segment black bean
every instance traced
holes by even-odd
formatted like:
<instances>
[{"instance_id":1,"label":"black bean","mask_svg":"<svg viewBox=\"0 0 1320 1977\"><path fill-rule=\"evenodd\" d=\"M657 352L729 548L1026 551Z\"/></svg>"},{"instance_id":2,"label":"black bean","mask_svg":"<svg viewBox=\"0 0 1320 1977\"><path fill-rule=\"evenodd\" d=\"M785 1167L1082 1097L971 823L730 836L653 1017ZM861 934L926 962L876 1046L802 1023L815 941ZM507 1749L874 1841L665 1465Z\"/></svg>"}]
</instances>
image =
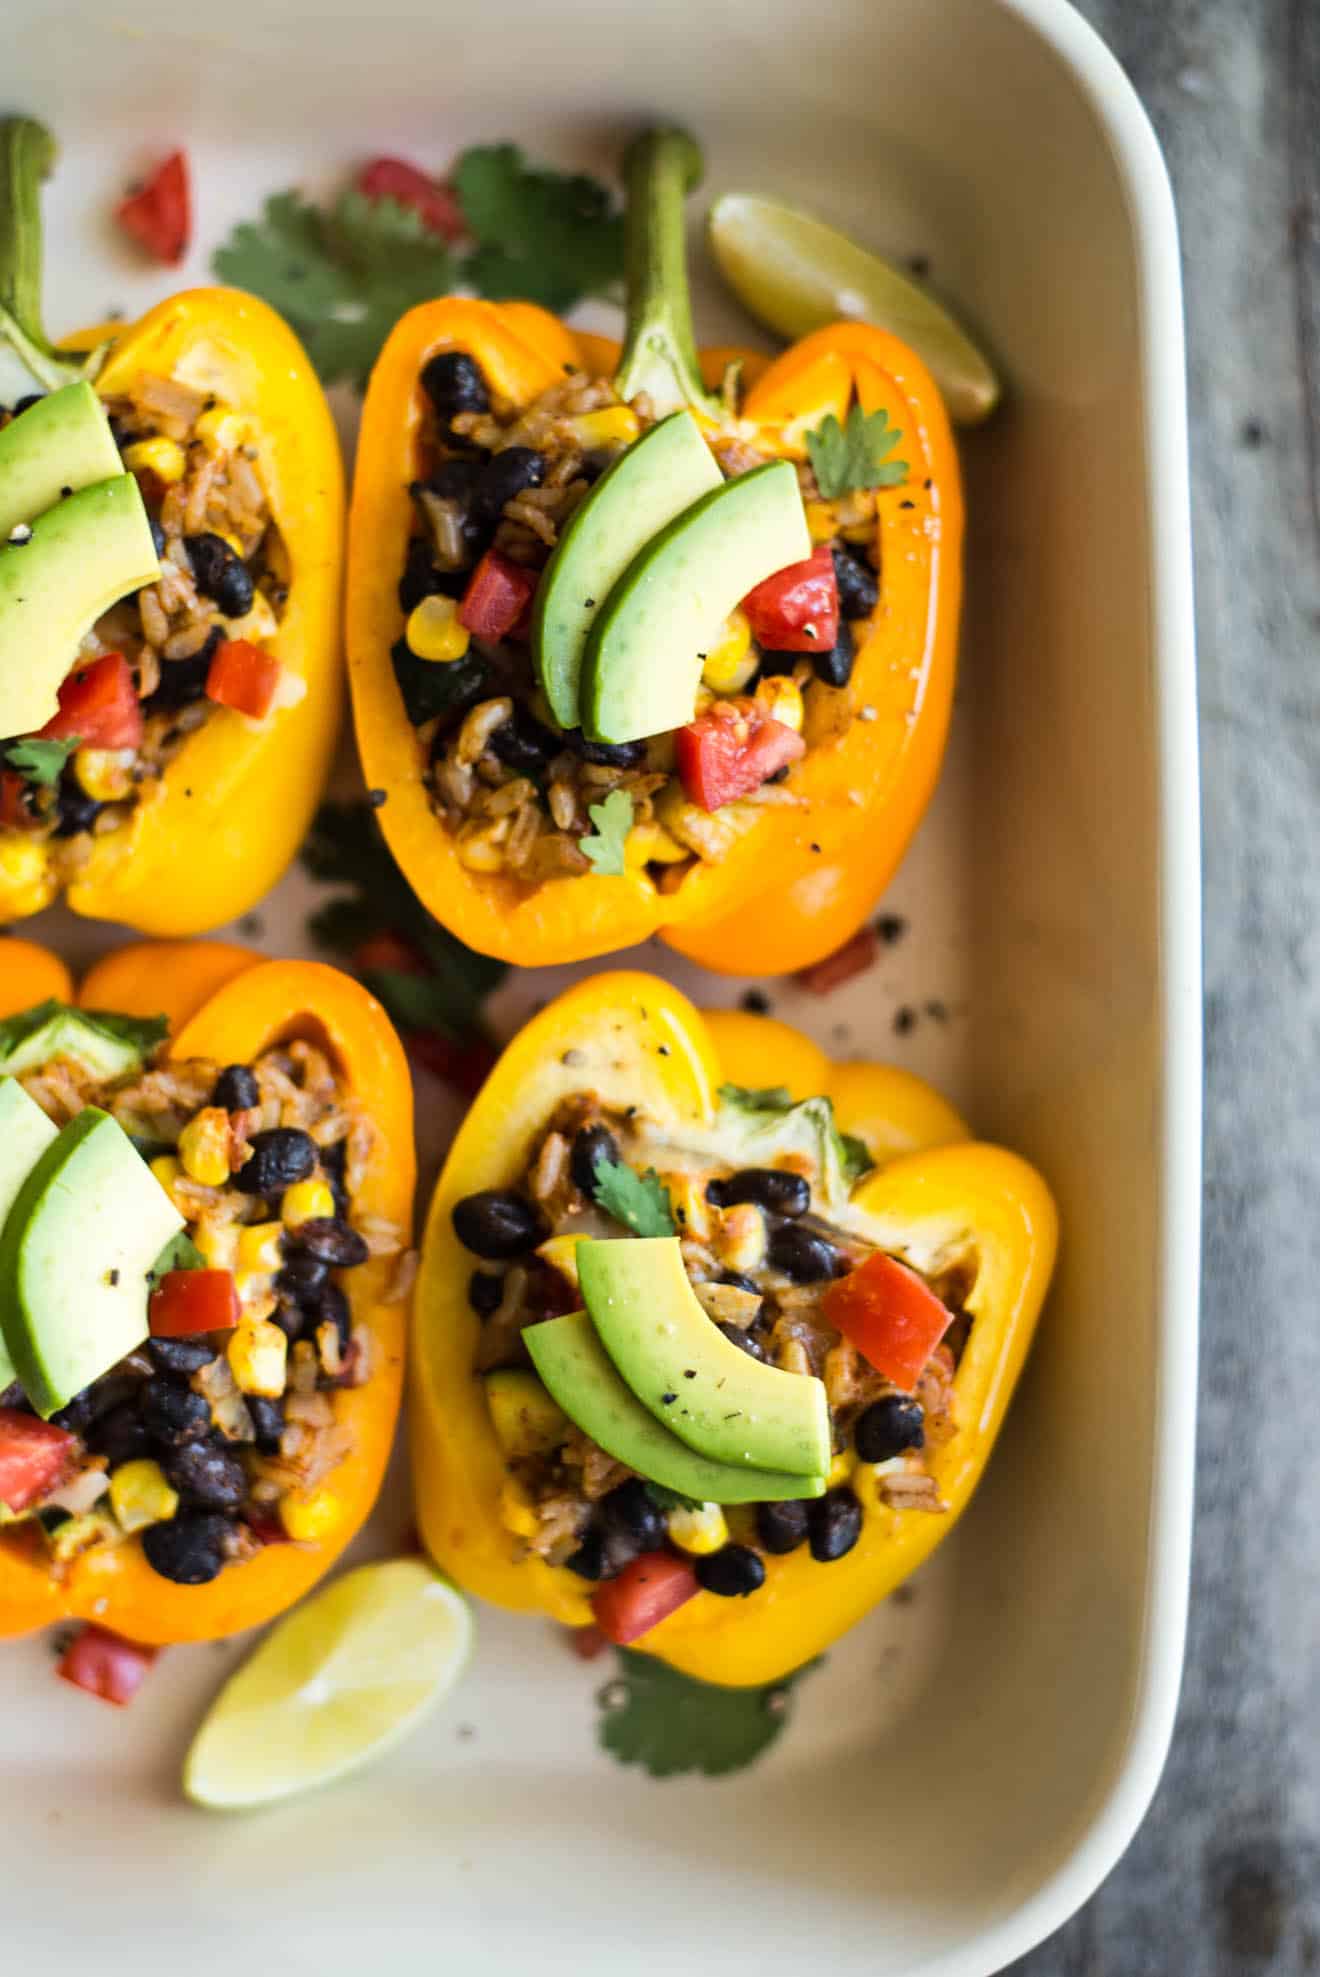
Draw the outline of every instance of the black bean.
<instances>
[{"instance_id":1,"label":"black bean","mask_svg":"<svg viewBox=\"0 0 1320 1977\"><path fill-rule=\"evenodd\" d=\"M809 1505L808 1512L808 1528L811 1555L819 1562L832 1562L843 1556L855 1546L860 1535L862 1523L862 1510L860 1502L852 1491L846 1487L832 1490Z\"/></svg>"},{"instance_id":2,"label":"black bean","mask_svg":"<svg viewBox=\"0 0 1320 1977\"><path fill-rule=\"evenodd\" d=\"M175 1447L199 1438L208 1432L211 1422L209 1405L202 1396L168 1376L158 1374L144 1383L138 1401L139 1414L145 1428L154 1439L166 1447Z\"/></svg>"},{"instance_id":3,"label":"black bean","mask_svg":"<svg viewBox=\"0 0 1320 1977\"><path fill-rule=\"evenodd\" d=\"M579 1130L573 1141L570 1162L570 1172L574 1185L584 1194L594 1199L597 1171L602 1164L617 1163L619 1158L618 1142L610 1131L600 1123Z\"/></svg>"},{"instance_id":4,"label":"black bean","mask_svg":"<svg viewBox=\"0 0 1320 1977\"><path fill-rule=\"evenodd\" d=\"M493 455L483 466L475 487L474 505L477 515L489 522L499 518L508 501L543 483L547 463L543 453L524 446L511 446Z\"/></svg>"},{"instance_id":5,"label":"black bean","mask_svg":"<svg viewBox=\"0 0 1320 1977\"><path fill-rule=\"evenodd\" d=\"M346 1172L347 1146L346 1140L341 1140L328 1147L322 1148L321 1155L322 1170L335 1198L336 1215L347 1216L349 1205L345 1176Z\"/></svg>"},{"instance_id":6,"label":"black bean","mask_svg":"<svg viewBox=\"0 0 1320 1977\"><path fill-rule=\"evenodd\" d=\"M600 1501L599 1512L607 1531L631 1546L633 1554L660 1549L665 1540L666 1520L660 1506L651 1498L643 1481L634 1477L613 1489Z\"/></svg>"},{"instance_id":7,"label":"black bean","mask_svg":"<svg viewBox=\"0 0 1320 1977\"><path fill-rule=\"evenodd\" d=\"M717 1177L711 1179L707 1184L705 1190L705 1198L710 1205L717 1207L724 1207L726 1198L724 1180Z\"/></svg>"},{"instance_id":8,"label":"black bean","mask_svg":"<svg viewBox=\"0 0 1320 1977\"><path fill-rule=\"evenodd\" d=\"M537 1210L525 1197L513 1190L482 1190L462 1199L455 1205L452 1217L454 1229L461 1243L474 1254L489 1260L510 1260L533 1248L543 1238L542 1222Z\"/></svg>"},{"instance_id":9,"label":"black bean","mask_svg":"<svg viewBox=\"0 0 1320 1977\"><path fill-rule=\"evenodd\" d=\"M20 397L15 403L12 409L15 418L41 401L46 394L42 392L33 392Z\"/></svg>"},{"instance_id":10,"label":"black bean","mask_svg":"<svg viewBox=\"0 0 1320 1977\"><path fill-rule=\"evenodd\" d=\"M705 1590L725 1598L744 1597L755 1592L764 1584L766 1573L763 1561L755 1550L744 1545L728 1544L716 1552L695 1559L695 1569L698 1582Z\"/></svg>"},{"instance_id":11,"label":"black bean","mask_svg":"<svg viewBox=\"0 0 1320 1977\"><path fill-rule=\"evenodd\" d=\"M328 1282L313 1313L316 1327L326 1323L333 1324L337 1332L341 1351L347 1349L351 1339L352 1327L352 1314L348 1298L338 1285Z\"/></svg>"},{"instance_id":12,"label":"black bean","mask_svg":"<svg viewBox=\"0 0 1320 1977\"><path fill-rule=\"evenodd\" d=\"M615 1577L635 1554L630 1551L628 1545L606 1530L603 1525L593 1524L584 1534L578 1550L565 1561L567 1568L584 1579L598 1581Z\"/></svg>"},{"instance_id":13,"label":"black bean","mask_svg":"<svg viewBox=\"0 0 1320 1977\"><path fill-rule=\"evenodd\" d=\"M924 1412L918 1400L900 1394L888 1394L872 1403L858 1416L853 1432L858 1457L865 1462L885 1462L909 1449L918 1449L924 1446Z\"/></svg>"},{"instance_id":14,"label":"black bean","mask_svg":"<svg viewBox=\"0 0 1320 1977\"><path fill-rule=\"evenodd\" d=\"M301 1338L315 1319L314 1309L283 1292L278 1292L275 1309L270 1313L270 1321L283 1331L290 1344Z\"/></svg>"},{"instance_id":15,"label":"black bean","mask_svg":"<svg viewBox=\"0 0 1320 1977\"><path fill-rule=\"evenodd\" d=\"M549 730L524 707L515 704L513 716L490 735L489 746L494 754L509 767L521 775L534 777L544 772L551 758L562 750L561 738Z\"/></svg>"},{"instance_id":16,"label":"black bean","mask_svg":"<svg viewBox=\"0 0 1320 1977\"><path fill-rule=\"evenodd\" d=\"M317 1165L317 1146L308 1133L296 1128L278 1127L256 1133L250 1141L251 1156L234 1177L236 1186L244 1193L273 1200L282 1194L287 1187L310 1176Z\"/></svg>"},{"instance_id":17,"label":"black bean","mask_svg":"<svg viewBox=\"0 0 1320 1977\"><path fill-rule=\"evenodd\" d=\"M855 645L851 629L846 621L840 621L836 644L828 650L815 651L811 656L816 677L825 685L840 688L848 684L855 665Z\"/></svg>"},{"instance_id":18,"label":"black bean","mask_svg":"<svg viewBox=\"0 0 1320 1977\"><path fill-rule=\"evenodd\" d=\"M61 777L57 797L57 818L53 834L59 838L68 838L90 830L104 805L84 792L71 771Z\"/></svg>"},{"instance_id":19,"label":"black bean","mask_svg":"<svg viewBox=\"0 0 1320 1977\"><path fill-rule=\"evenodd\" d=\"M57 1425L74 1433L82 1434L94 1423L126 1402L136 1400L142 1381L138 1374L111 1372L93 1383L51 1418Z\"/></svg>"},{"instance_id":20,"label":"black bean","mask_svg":"<svg viewBox=\"0 0 1320 1977\"><path fill-rule=\"evenodd\" d=\"M433 595L459 596L465 587L467 579L464 572L442 572L435 562L430 545L425 537L419 534L410 538L404 571L398 586L399 607L408 615L427 597Z\"/></svg>"},{"instance_id":21,"label":"black bean","mask_svg":"<svg viewBox=\"0 0 1320 1977\"><path fill-rule=\"evenodd\" d=\"M764 1348L748 1328L741 1328L731 1323L717 1322L717 1330L727 1339L751 1357L758 1360L763 1360L767 1357Z\"/></svg>"},{"instance_id":22,"label":"black bean","mask_svg":"<svg viewBox=\"0 0 1320 1977\"><path fill-rule=\"evenodd\" d=\"M149 1565L162 1577L182 1585L201 1585L216 1578L224 1565L224 1545L233 1527L226 1517L207 1512L180 1512L171 1520L149 1526L142 1534L143 1551Z\"/></svg>"},{"instance_id":23,"label":"black bean","mask_svg":"<svg viewBox=\"0 0 1320 1977\"><path fill-rule=\"evenodd\" d=\"M167 539L165 531L160 522L154 518L148 518L153 542L154 551L159 559L164 557L167 545Z\"/></svg>"},{"instance_id":24,"label":"black bean","mask_svg":"<svg viewBox=\"0 0 1320 1977\"><path fill-rule=\"evenodd\" d=\"M718 1281L724 1285L736 1288L760 1298L763 1294L753 1279L742 1273L727 1270L721 1274Z\"/></svg>"},{"instance_id":25,"label":"black bean","mask_svg":"<svg viewBox=\"0 0 1320 1977\"><path fill-rule=\"evenodd\" d=\"M198 591L215 602L227 618L242 618L253 608L254 586L252 577L241 557L223 537L210 531L184 537L184 544Z\"/></svg>"},{"instance_id":26,"label":"black bean","mask_svg":"<svg viewBox=\"0 0 1320 1977\"><path fill-rule=\"evenodd\" d=\"M222 627L213 626L207 640L197 653L187 659L161 660L159 685L142 704L145 715L177 711L203 698L213 658L224 637Z\"/></svg>"},{"instance_id":27,"label":"black bean","mask_svg":"<svg viewBox=\"0 0 1320 1977\"><path fill-rule=\"evenodd\" d=\"M876 575L869 563L845 545L834 543L832 551L841 616L846 620L868 618L878 605L878 583Z\"/></svg>"},{"instance_id":28,"label":"black bean","mask_svg":"<svg viewBox=\"0 0 1320 1977\"><path fill-rule=\"evenodd\" d=\"M636 768L646 759L646 745L644 741L633 741L617 744L610 744L588 740L577 728L564 733L563 743L582 760L596 765L623 768Z\"/></svg>"},{"instance_id":29,"label":"black bean","mask_svg":"<svg viewBox=\"0 0 1320 1977\"><path fill-rule=\"evenodd\" d=\"M247 1396L246 1403L254 1426L256 1446L262 1454L278 1454L284 1425L284 1409L282 1400L264 1396Z\"/></svg>"},{"instance_id":30,"label":"black bean","mask_svg":"<svg viewBox=\"0 0 1320 1977\"><path fill-rule=\"evenodd\" d=\"M449 350L438 353L429 360L421 372L421 384L437 414L443 433L448 436L452 420L461 413L483 413L490 409L489 392L482 371L473 357L464 351Z\"/></svg>"},{"instance_id":31,"label":"black bean","mask_svg":"<svg viewBox=\"0 0 1320 1977\"><path fill-rule=\"evenodd\" d=\"M153 1338L148 1341L148 1349L155 1364L163 1372L185 1380L211 1362L216 1356L214 1348L203 1339L189 1338Z\"/></svg>"},{"instance_id":32,"label":"black bean","mask_svg":"<svg viewBox=\"0 0 1320 1977\"><path fill-rule=\"evenodd\" d=\"M824 1237L790 1222L778 1225L771 1232L768 1249L768 1260L773 1267L800 1283L816 1282L842 1274L848 1268L842 1254Z\"/></svg>"},{"instance_id":33,"label":"black bean","mask_svg":"<svg viewBox=\"0 0 1320 1977\"><path fill-rule=\"evenodd\" d=\"M765 678L791 675L798 663L805 655L801 652L761 649L758 677Z\"/></svg>"},{"instance_id":34,"label":"black bean","mask_svg":"<svg viewBox=\"0 0 1320 1977\"><path fill-rule=\"evenodd\" d=\"M370 1252L366 1241L359 1232L339 1218L310 1218L297 1226L286 1236L286 1245L296 1251L308 1254L335 1268L354 1268L365 1262Z\"/></svg>"},{"instance_id":35,"label":"black bean","mask_svg":"<svg viewBox=\"0 0 1320 1977\"><path fill-rule=\"evenodd\" d=\"M170 1482L189 1503L211 1510L235 1510L245 1500L248 1490L248 1480L242 1459L222 1441L208 1438L185 1445L167 1456L163 1466Z\"/></svg>"},{"instance_id":36,"label":"black bean","mask_svg":"<svg viewBox=\"0 0 1320 1977\"><path fill-rule=\"evenodd\" d=\"M468 709L487 696L491 676L490 669L482 659L471 655L451 663L437 663L420 659L410 649L405 638L399 638L391 648L391 663L408 718L417 727L435 719L441 722L432 759L443 752L444 737Z\"/></svg>"},{"instance_id":37,"label":"black bean","mask_svg":"<svg viewBox=\"0 0 1320 1977\"><path fill-rule=\"evenodd\" d=\"M111 1468L148 1455L151 1449L151 1439L134 1402L122 1405L92 1425L86 1432L87 1445L94 1453L104 1456Z\"/></svg>"},{"instance_id":38,"label":"black bean","mask_svg":"<svg viewBox=\"0 0 1320 1977\"><path fill-rule=\"evenodd\" d=\"M738 1171L724 1180L722 1190L722 1205L750 1203L785 1217L798 1217L809 1209L811 1194L810 1185L802 1175L787 1170L771 1168L750 1168Z\"/></svg>"},{"instance_id":39,"label":"black bean","mask_svg":"<svg viewBox=\"0 0 1320 1977\"><path fill-rule=\"evenodd\" d=\"M463 508L471 503L485 469L481 462L466 458L455 458L442 461L426 478L412 483L409 491L415 502L422 493L429 493L444 501L453 501ZM426 511L423 505L421 511L424 516Z\"/></svg>"},{"instance_id":40,"label":"black bean","mask_svg":"<svg viewBox=\"0 0 1320 1977\"><path fill-rule=\"evenodd\" d=\"M227 1067L222 1071L211 1093L210 1104L231 1113L255 1108L260 1102L259 1087L255 1076L248 1067L236 1064Z\"/></svg>"},{"instance_id":41,"label":"black bean","mask_svg":"<svg viewBox=\"0 0 1320 1977\"><path fill-rule=\"evenodd\" d=\"M484 1320L492 1316L502 1302L504 1291L504 1282L502 1277L493 1273L478 1269L471 1274L468 1285L468 1300L473 1310Z\"/></svg>"},{"instance_id":42,"label":"black bean","mask_svg":"<svg viewBox=\"0 0 1320 1977\"><path fill-rule=\"evenodd\" d=\"M763 1503L757 1506L757 1534L762 1547L771 1554L784 1555L798 1548L808 1538L808 1504L800 1500Z\"/></svg>"},{"instance_id":43,"label":"black bean","mask_svg":"<svg viewBox=\"0 0 1320 1977\"><path fill-rule=\"evenodd\" d=\"M282 1268L275 1277L274 1286L277 1292L287 1298L295 1305L309 1307L315 1304L326 1284L329 1274L329 1265L318 1257L307 1253L295 1253L287 1255Z\"/></svg>"}]
</instances>

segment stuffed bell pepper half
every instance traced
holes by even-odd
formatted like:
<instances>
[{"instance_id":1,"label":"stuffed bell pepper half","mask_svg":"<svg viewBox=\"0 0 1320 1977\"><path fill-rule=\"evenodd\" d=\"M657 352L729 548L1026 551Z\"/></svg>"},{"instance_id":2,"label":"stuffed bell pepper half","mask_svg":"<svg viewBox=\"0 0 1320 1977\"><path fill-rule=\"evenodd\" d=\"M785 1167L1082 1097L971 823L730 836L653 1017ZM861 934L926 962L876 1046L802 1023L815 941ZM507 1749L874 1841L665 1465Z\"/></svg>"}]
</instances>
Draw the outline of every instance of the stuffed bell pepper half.
<instances>
[{"instance_id":1,"label":"stuffed bell pepper half","mask_svg":"<svg viewBox=\"0 0 1320 1977\"><path fill-rule=\"evenodd\" d=\"M894 336L857 322L812 334L771 363L749 351L695 349L685 266L684 200L700 176L700 154L681 131L642 135L626 154L628 323L625 347L573 331L534 305L446 298L414 309L398 323L373 373L365 407L350 520L348 642L357 731L368 783L387 793L380 820L397 859L427 907L472 948L529 965L594 957L659 933L708 967L733 972L782 973L819 959L853 934L895 867L934 787L951 704L961 574L962 494L947 415L924 364Z\"/></svg>"},{"instance_id":2,"label":"stuffed bell pepper half","mask_svg":"<svg viewBox=\"0 0 1320 1977\"><path fill-rule=\"evenodd\" d=\"M262 302L229 289L195 289L160 303L135 324L111 323L50 346L40 324L40 184L54 157L50 134L27 118L0 122L0 337L23 361L37 388L0 409L0 924L38 912L63 892L74 910L165 936L204 932L246 911L277 882L306 830L328 768L340 714L339 597L344 490L337 437L321 388L296 338Z\"/></svg>"},{"instance_id":3,"label":"stuffed bell pepper half","mask_svg":"<svg viewBox=\"0 0 1320 1977\"><path fill-rule=\"evenodd\" d=\"M672 986L643 974L615 973L585 981L537 1016L506 1050L458 1136L431 1207L414 1310L413 1443L421 1533L432 1556L464 1587L499 1604L597 1628L705 1680L735 1686L770 1682L819 1653L891 1591L933 1550L967 1504L987 1461L1029 1346L1054 1263L1056 1211L1042 1178L1015 1154L973 1142L956 1112L910 1073L865 1063L836 1064L783 1022L739 1012L700 1014Z\"/></svg>"},{"instance_id":4,"label":"stuffed bell pepper half","mask_svg":"<svg viewBox=\"0 0 1320 1977\"><path fill-rule=\"evenodd\" d=\"M0 1636L76 1617L145 1646L221 1637L270 1620L316 1582L360 1526L376 1496L393 1436L401 1388L414 1167L411 1088L402 1050L384 1013L360 985L324 965L265 961L241 949L201 943L130 946L92 970L77 1000L64 967L44 950L10 938L0 953Z\"/></svg>"}]
</instances>

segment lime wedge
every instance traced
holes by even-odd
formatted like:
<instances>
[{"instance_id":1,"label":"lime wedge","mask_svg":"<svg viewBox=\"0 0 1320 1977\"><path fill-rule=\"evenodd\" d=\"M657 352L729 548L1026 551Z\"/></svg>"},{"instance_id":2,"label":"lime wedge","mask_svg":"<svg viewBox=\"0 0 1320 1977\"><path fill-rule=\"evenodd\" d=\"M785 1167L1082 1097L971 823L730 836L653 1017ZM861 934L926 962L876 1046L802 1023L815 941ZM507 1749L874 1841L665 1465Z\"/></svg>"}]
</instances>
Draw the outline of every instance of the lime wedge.
<instances>
[{"instance_id":1,"label":"lime wedge","mask_svg":"<svg viewBox=\"0 0 1320 1977\"><path fill-rule=\"evenodd\" d=\"M457 1591L422 1560L409 1558L359 1568L337 1579L278 1623L225 1684L198 1731L184 1765L184 1790L195 1803L218 1811L263 1806L338 1779L401 1742L457 1681L468 1659L474 1631L469 1607Z\"/></svg>"},{"instance_id":2,"label":"lime wedge","mask_svg":"<svg viewBox=\"0 0 1320 1977\"><path fill-rule=\"evenodd\" d=\"M986 418L999 400L1000 384L988 361L944 308L910 278L839 231L796 209L753 195L730 192L715 202L707 219L710 244L723 275L746 308L765 325L793 341L844 317L870 322L904 339L929 366L955 423L972 425Z\"/></svg>"}]
</instances>

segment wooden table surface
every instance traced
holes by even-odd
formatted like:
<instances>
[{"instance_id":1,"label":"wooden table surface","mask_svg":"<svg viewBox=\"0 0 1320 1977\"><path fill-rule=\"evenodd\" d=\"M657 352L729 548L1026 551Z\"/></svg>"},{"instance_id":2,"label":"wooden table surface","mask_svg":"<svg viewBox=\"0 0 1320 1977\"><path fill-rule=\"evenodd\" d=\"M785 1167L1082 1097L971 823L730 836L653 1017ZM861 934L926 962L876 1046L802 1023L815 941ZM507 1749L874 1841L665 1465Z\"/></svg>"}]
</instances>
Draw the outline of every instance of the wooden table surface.
<instances>
[{"instance_id":1,"label":"wooden table surface","mask_svg":"<svg viewBox=\"0 0 1320 1977\"><path fill-rule=\"evenodd\" d=\"M1320 674L1320 0L1079 0L1142 93L1167 152L1180 214L1188 323L1205 840L1206 1200L1198 1500L1190 1635L1180 1717L1163 1785L1129 1854L1084 1912L1014 1969L1041 1977L1240 1977L1320 1971L1320 1302Z\"/></svg>"}]
</instances>

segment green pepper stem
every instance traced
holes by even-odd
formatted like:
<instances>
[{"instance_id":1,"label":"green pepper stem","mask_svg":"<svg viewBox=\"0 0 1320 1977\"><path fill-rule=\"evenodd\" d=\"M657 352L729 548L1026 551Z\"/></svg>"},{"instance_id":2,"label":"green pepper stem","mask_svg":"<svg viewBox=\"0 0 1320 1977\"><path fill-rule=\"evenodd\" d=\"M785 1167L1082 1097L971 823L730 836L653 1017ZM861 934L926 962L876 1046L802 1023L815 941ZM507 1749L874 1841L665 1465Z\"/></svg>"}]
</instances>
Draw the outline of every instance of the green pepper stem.
<instances>
[{"instance_id":1,"label":"green pepper stem","mask_svg":"<svg viewBox=\"0 0 1320 1977\"><path fill-rule=\"evenodd\" d=\"M686 264L685 200L702 180L702 156L693 138L678 128L658 128L643 133L630 144L624 158L627 325L625 342L615 381L619 395L627 401L640 392L648 393L661 416L684 406L708 406L697 357Z\"/></svg>"},{"instance_id":2,"label":"green pepper stem","mask_svg":"<svg viewBox=\"0 0 1320 1977\"><path fill-rule=\"evenodd\" d=\"M50 390L83 376L83 365L57 357L44 332L41 315L43 247L40 207L40 186L54 165L56 149L52 134L37 121L19 117L0 121L0 338L11 346L35 379Z\"/></svg>"}]
</instances>

